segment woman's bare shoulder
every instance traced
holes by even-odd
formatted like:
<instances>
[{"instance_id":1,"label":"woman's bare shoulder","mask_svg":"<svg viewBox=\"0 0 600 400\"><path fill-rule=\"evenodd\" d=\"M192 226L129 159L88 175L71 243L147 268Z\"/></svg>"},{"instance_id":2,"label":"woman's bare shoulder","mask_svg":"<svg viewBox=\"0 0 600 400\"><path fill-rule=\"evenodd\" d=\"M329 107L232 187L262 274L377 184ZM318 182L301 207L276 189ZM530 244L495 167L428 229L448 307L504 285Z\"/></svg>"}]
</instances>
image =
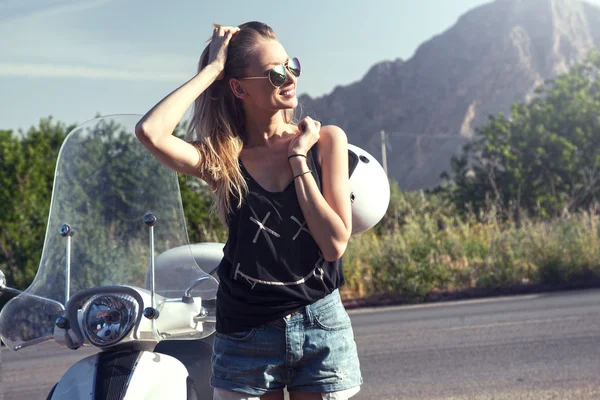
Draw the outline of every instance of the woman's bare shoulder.
<instances>
[{"instance_id":1,"label":"woman's bare shoulder","mask_svg":"<svg viewBox=\"0 0 600 400\"><path fill-rule=\"evenodd\" d=\"M327 126L322 126L320 131L319 146L321 154L332 154L330 153L342 150L347 149L348 139L345 131L336 125L325 125Z\"/></svg>"}]
</instances>

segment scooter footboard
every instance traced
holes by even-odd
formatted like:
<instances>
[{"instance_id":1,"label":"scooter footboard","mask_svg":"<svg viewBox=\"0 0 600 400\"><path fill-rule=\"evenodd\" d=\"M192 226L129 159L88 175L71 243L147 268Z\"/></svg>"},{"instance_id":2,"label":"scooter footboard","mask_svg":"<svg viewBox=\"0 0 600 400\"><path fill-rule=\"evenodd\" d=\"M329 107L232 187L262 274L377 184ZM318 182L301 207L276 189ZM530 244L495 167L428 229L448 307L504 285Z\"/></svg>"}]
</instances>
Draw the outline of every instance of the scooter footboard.
<instances>
[{"instance_id":1,"label":"scooter footboard","mask_svg":"<svg viewBox=\"0 0 600 400\"><path fill-rule=\"evenodd\" d=\"M81 360L70 368L57 384L50 398L54 400L73 399L99 400L110 399L121 399L125 400L138 399L187 399L196 395L188 393L191 385L186 367L178 360L168 355L145 351L122 350L118 351L101 352Z\"/></svg>"}]
</instances>

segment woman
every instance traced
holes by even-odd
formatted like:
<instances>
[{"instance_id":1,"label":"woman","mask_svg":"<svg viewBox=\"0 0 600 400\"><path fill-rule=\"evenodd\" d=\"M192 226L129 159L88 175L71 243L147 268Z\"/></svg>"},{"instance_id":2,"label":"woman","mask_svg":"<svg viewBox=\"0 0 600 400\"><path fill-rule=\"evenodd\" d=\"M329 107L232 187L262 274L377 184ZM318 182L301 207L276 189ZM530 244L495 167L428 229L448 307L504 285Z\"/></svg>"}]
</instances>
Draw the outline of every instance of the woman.
<instances>
[{"instance_id":1,"label":"woman","mask_svg":"<svg viewBox=\"0 0 600 400\"><path fill-rule=\"evenodd\" d=\"M165 165L181 173L199 177L210 185L215 197L215 207L230 232L218 270L217 321L212 361L212 384L216 399L283 399L283 390L286 386L291 399L346 399L358 392L362 380L350 320L341 302L338 289L344 283L341 260L352 231L348 173L348 148L345 133L337 126L324 126L307 116L297 124L292 123L293 109L297 106L296 87L301 68L298 59L289 57L269 26L251 21L238 27L215 27L212 39L201 56L197 74L154 106L137 124L136 135L146 148ZM192 102L194 107L186 141L171 135Z\"/></svg>"}]
</instances>

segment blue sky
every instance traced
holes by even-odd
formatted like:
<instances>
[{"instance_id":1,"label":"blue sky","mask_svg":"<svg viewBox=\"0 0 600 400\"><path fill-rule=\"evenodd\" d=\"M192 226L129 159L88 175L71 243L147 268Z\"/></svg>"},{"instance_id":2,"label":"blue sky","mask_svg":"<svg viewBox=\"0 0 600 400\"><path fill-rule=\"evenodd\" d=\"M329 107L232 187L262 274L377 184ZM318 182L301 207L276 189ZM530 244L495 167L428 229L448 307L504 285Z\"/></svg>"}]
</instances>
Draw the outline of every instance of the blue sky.
<instances>
[{"instance_id":1,"label":"blue sky","mask_svg":"<svg viewBox=\"0 0 600 400\"><path fill-rule=\"evenodd\" d=\"M128 113L143 114L163 97L195 74L198 57L212 31L212 21L233 26L249 20L260 20L272 26L289 54L300 58L304 70L297 92L318 96L328 93L336 86L360 80L372 65L380 61L411 57L418 45L452 26L461 14L488 1L478 0L375 0L351 2L347 0L313 0L266 2L231 0L226 2L190 0L0 0L0 129L26 129L48 116L67 123L80 123L99 114Z\"/></svg>"}]
</instances>

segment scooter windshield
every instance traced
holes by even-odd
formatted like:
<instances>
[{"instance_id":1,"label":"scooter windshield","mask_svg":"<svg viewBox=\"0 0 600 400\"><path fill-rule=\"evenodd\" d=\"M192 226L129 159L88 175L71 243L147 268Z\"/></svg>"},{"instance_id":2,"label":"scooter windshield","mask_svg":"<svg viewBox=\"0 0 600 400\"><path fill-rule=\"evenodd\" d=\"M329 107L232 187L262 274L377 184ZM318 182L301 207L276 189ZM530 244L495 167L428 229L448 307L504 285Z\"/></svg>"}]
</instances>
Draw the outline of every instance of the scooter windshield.
<instances>
[{"instance_id":1,"label":"scooter windshield","mask_svg":"<svg viewBox=\"0 0 600 400\"><path fill-rule=\"evenodd\" d=\"M100 286L129 285L150 290L149 268L150 262L149 228L145 223L145 217L151 213L156 217L153 239L155 256L177 246L186 249L189 245L177 174L163 165L139 142L134 132L139 115L117 115L94 119L79 126L65 138L58 157L47 229L39 268L33 281L26 291L13 299L5 306L0 317L0 334L14 349L53 337L55 319L64 308L69 297L81 290ZM155 280L155 293L170 298L181 297L189 285L202 277L208 278L194 291L194 295L209 299L216 298L217 281L200 269L193 256L190 248L189 256L178 257L176 262L156 267Z\"/></svg>"}]
</instances>

